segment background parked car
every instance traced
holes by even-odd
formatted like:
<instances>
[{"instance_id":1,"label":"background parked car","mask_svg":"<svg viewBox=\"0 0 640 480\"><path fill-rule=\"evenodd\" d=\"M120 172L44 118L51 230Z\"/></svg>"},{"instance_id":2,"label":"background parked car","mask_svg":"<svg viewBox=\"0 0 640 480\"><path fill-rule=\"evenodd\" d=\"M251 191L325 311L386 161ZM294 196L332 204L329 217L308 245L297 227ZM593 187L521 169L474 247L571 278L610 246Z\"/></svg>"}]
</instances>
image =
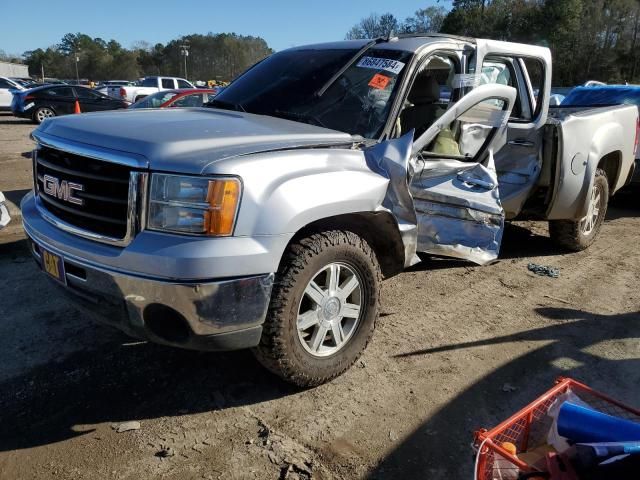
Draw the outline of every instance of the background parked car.
<instances>
[{"instance_id":1,"label":"background parked car","mask_svg":"<svg viewBox=\"0 0 640 480\"><path fill-rule=\"evenodd\" d=\"M133 109L146 108L186 107L202 107L212 99L218 92L214 89L179 89L175 90L162 91L148 96L128 107Z\"/></svg>"},{"instance_id":2,"label":"background parked car","mask_svg":"<svg viewBox=\"0 0 640 480\"><path fill-rule=\"evenodd\" d=\"M93 90L105 95L109 95L108 90L109 87L118 86L133 86L135 83L127 80L111 80L105 81L99 83ZM110 95L114 98L120 98L119 95Z\"/></svg>"},{"instance_id":3,"label":"background parked car","mask_svg":"<svg viewBox=\"0 0 640 480\"><path fill-rule=\"evenodd\" d=\"M60 84L60 85L64 84L64 85L68 84L64 81L56 78L45 78L43 82L45 84L56 85Z\"/></svg>"},{"instance_id":4,"label":"background parked car","mask_svg":"<svg viewBox=\"0 0 640 480\"><path fill-rule=\"evenodd\" d=\"M128 108L128 104L124 101L112 98L94 91L86 87L66 85L46 85L32 89L21 91L14 96L11 108L14 115L18 117L31 119L38 124L47 118L74 113L75 102L78 100L81 112L90 112Z\"/></svg>"},{"instance_id":5,"label":"background parked car","mask_svg":"<svg viewBox=\"0 0 640 480\"><path fill-rule=\"evenodd\" d=\"M636 105L640 111L640 85L597 85L587 81L593 85L589 86L575 87L562 102L561 107L607 106L611 105L630 104ZM631 182L640 186L640 146L637 145L640 141L640 122L636 134L636 158L634 175Z\"/></svg>"},{"instance_id":6,"label":"background parked car","mask_svg":"<svg viewBox=\"0 0 640 480\"><path fill-rule=\"evenodd\" d=\"M34 80L30 78L22 77L9 77L9 80L11 80L25 88L33 88L37 86L42 85L41 84Z\"/></svg>"},{"instance_id":7,"label":"background parked car","mask_svg":"<svg viewBox=\"0 0 640 480\"><path fill-rule=\"evenodd\" d=\"M13 95L12 91L21 90L25 89L20 84L6 77L0 77L0 111L6 111L10 110Z\"/></svg>"}]
</instances>

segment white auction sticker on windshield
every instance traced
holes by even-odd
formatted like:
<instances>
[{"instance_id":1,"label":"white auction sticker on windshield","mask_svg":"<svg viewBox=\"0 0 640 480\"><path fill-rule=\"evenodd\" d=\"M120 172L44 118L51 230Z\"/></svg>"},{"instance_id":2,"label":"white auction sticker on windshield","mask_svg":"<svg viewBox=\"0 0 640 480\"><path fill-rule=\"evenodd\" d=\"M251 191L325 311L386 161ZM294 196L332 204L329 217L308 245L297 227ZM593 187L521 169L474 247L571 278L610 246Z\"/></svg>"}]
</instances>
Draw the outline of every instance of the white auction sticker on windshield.
<instances>
[{"instance_id":1,"label":"white auction sticker on windshield","mask_svg":"<svg viewBox=\"0 0 640 480\"><path fill-rule=\"evenodd\" d=\"M357 67L374 69L379 70L384 70L395 74L399 74L405 65L405 63L394 60L384 58L380 58L372 57L365 56L358 62Z\"/></svg>"}]
</instances>

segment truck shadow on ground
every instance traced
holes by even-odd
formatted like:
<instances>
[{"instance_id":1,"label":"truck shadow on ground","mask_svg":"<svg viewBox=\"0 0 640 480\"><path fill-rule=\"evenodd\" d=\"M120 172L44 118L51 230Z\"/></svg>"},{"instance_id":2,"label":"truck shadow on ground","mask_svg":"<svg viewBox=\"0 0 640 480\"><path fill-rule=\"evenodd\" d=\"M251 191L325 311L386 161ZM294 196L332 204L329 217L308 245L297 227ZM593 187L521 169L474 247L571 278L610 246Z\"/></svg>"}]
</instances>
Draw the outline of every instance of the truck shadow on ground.
<instances>
[{"instance_id":1,"label":"truck shadow on ground","mask_svg":"<svg viewBox=\"0 0 640 480\"><path fill-rule=\"evenodd\" d=\"M541 235L515 223L506 222L498 261L513 259L533 257L551 257L565 255L572 252L555 244L548 235ZM629 217L635 217L640 215L640 188L636 189L627 187L612 198L606 221ZM421 255L421 263L409 268L408 271L420 271L459 268L477 267L477 265L464 260Z\"/></svg>"},{"instance_id":2,"label":"truck shadow on ground","mask_svg":"<svg viewBox=\"0 0 640 480\"><path fill-rule=\"evenodd\" d=\"M100 325L87 324L87 328L94 329L96 345L87 345L88 350L72 354L59 363L51 362L32 369L27 373L0 383L0 451L30 448L54 443L85 434L94 430L76 431L75 426L109 422L151 419L166 416L174 416L218 410L265 401L289 395L299 391L262 369L248 351L224 353L202 353L139 342ZM1 339L0 345L5 342L11 339Z\"/></svg>"},{"instance_id":3,"label":"truck shadow on ground","mask_svg":"<svg viewBox=\"0 0 640 480\"><path fill-rule=\"evenodd\" d=\"M498 261L512 259L532 257L557 256L568 253L566 250L556 245L548 236L537 234L528 229L512 223L506 223L500 253ZM460 268L478 267L476 264L463 260L439 257L435 257L421 254L422 261L418 264L407 270L412 271L421 271Z\"/></svg>"},{"instance_id":4,"label":"truck shadow on ground","mask_svg":"<svg viewBox=\"0 0 640 480\"><path fill-rule=\"evenodd\" d=\"M0 125L32 125L36 128L36 124L32 121L28 119L26 119L22 120L11 117L4 117L0 116ZM6 118L11 118L9 119L4 119Z\"/></svg>"},{"instance_id":5,"label":"truck shadow on ground","mask_svg":"<svg viewBox=\"0 0 640 480\"><path fill-rule=\"evenodd\" d=\"M622 218L635 217L640 216L640 185L630 185L619 191L615 196L610 199L609 207L607 214L607 220L613 220Z\"/></svg>"},{"instance_id":6,"label":"truck shadow on ground","mask_svg":"<svg viewBox=\"0 0 640 480\"><path fill-rule=\"evenodd\" d=\"M3 193L5 198L17 206L19 206L22 199L27 193L31 191L30 189L18 189L20 190L4 191Z\"/></svg>"},{"instance_id":7,"label":"truck shadow on ground","mask_svg":"<svg viewBox=\"0 0 640 480\"><path fill-rule=\"evenodd\" d=\"M557 376L572 376L631 405L639 406L637 386L640 382L640 358L623 359L607 358L590 353L595 344L605 341L619 342L636 339L640 330L640 316L638 312L613 315L600 315L578 310L559 308L538 308L536 312L555 323L549 326L513 334L465 343L439 346L398 354L395 358L428 363L430 356L442 352L454 352L464 349L500 349L501 345L514 342L540 342L540 346L511 361L481 378L440 409L390 453L382 461L370 475L369 479L404 478L427 478L431 479L472 478L473 460L470 445L475 430L481 427L491 428L533 400L551 386ZM502 387L507 383L517 389L505 393Z\"/></svg>"}]
</instances>

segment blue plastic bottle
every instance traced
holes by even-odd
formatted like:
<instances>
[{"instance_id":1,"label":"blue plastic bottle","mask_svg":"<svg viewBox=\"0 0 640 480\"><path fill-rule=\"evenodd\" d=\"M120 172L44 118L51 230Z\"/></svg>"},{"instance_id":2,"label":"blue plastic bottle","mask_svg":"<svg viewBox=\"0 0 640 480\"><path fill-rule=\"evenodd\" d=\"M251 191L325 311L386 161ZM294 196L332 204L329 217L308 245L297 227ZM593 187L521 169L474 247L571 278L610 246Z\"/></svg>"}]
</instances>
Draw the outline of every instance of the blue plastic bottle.
<instances>
[{"instance_id":1,"label":"blue plastic bottle","mask_svg":"<svg viewBox=\"0 0 640 480\"><path fill-rule=\"evenodd\" d=\"M593 409L577 405L566 401L561 407L558 415L557 424L559 434L574 443L619 442L625 442L640 441L640 423L638 423L602 413Z\"/></svg>"}]
</instances>

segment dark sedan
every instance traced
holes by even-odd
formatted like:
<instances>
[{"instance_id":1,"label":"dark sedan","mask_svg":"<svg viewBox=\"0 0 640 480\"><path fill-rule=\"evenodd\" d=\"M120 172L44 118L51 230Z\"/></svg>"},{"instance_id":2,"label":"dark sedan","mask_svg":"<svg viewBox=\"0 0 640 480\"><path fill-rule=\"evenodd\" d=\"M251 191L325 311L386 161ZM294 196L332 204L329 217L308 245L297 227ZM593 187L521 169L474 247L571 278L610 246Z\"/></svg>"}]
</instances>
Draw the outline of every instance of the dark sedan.
<instances>
[{"instance_id":1,"label":"dark sedan","mask_svg":"<svg viewBox=\"0 0 640 480\"><path fill-rule=\"evenodd\" d=\"M75 113L76 99L81 112L92 112L127 108L128 104L121 100L112 98L81 86L59 85L47 85L15 93L11 105L11 110L15 116L30 119L39 124L47 118Z\"/></svg>"}]
</instances>

